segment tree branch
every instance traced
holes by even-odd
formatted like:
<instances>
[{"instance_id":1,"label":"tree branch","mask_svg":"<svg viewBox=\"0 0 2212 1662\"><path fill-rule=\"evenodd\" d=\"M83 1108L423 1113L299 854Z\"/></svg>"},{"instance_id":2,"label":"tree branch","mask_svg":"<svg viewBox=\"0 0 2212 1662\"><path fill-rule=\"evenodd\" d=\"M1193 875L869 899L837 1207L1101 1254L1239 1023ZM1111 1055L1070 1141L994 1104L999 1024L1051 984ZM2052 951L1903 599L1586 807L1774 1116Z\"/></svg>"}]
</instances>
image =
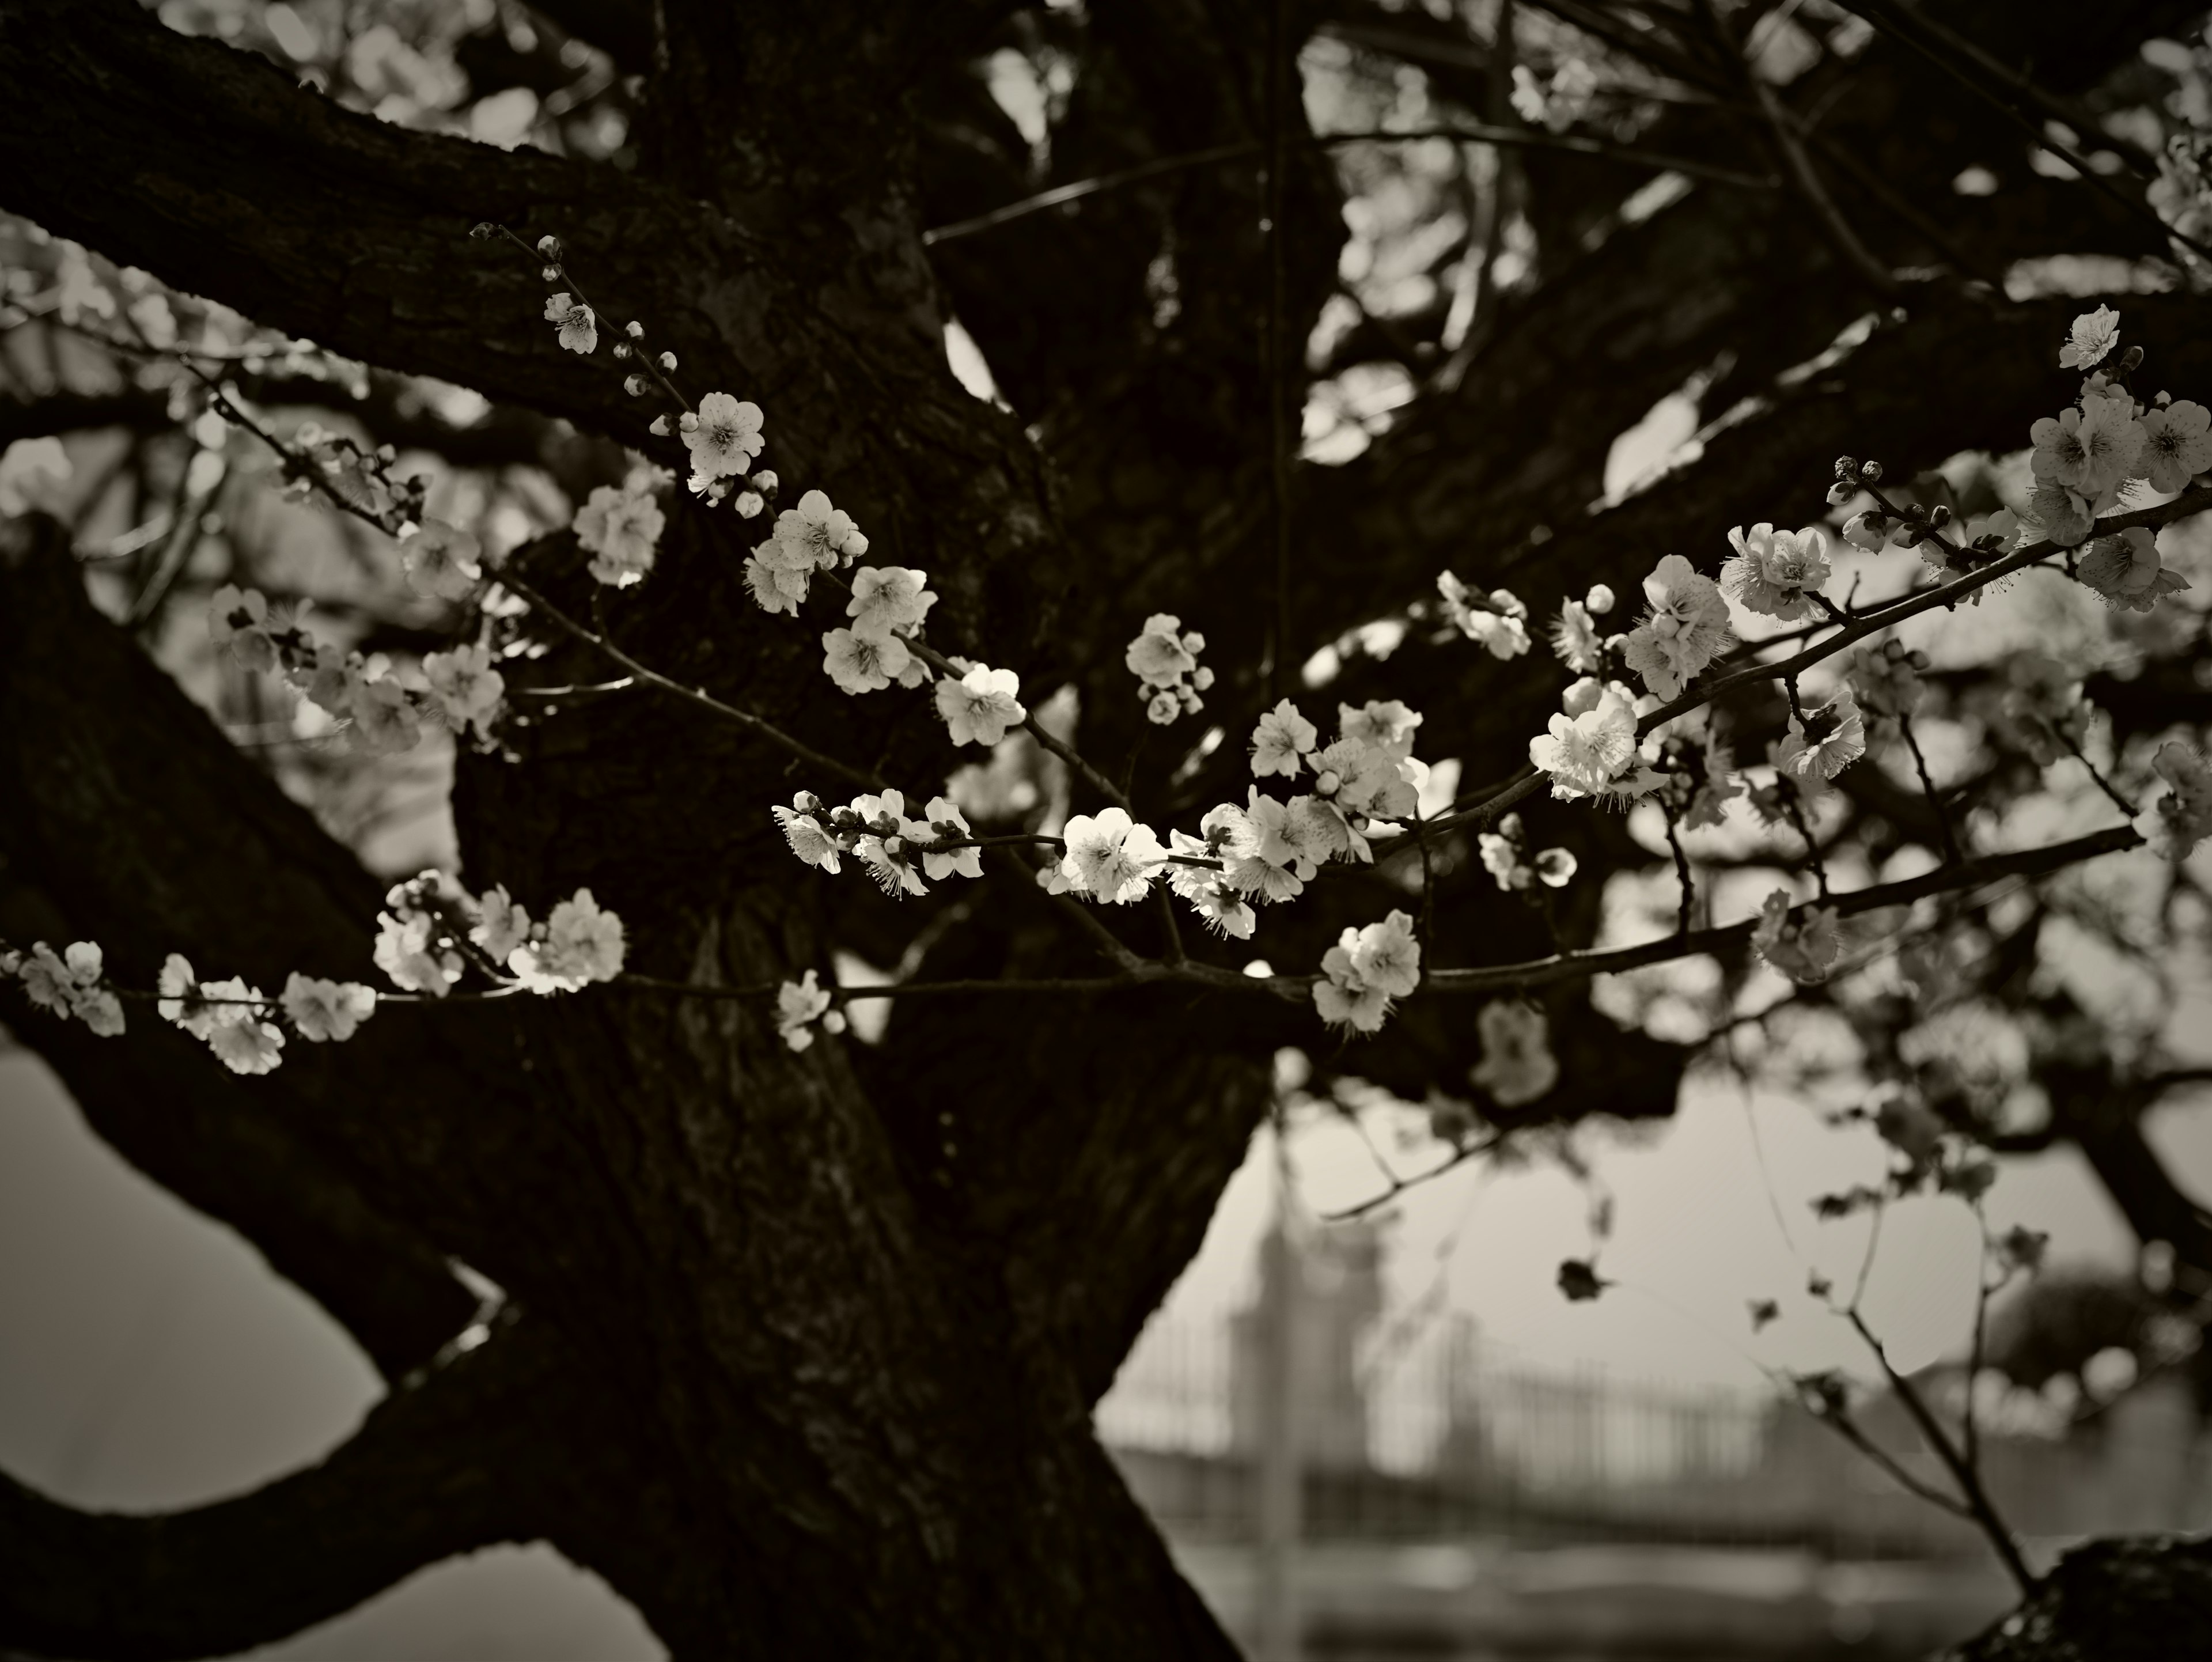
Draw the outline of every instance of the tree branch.
<instances>
[{"instance_id":1,"label":"tree branch","mask_svg":"<svg viewBox=\"0 0 2212 1662\"><path fill-rule=\"evenodd\" d=\"M549 1347L525 1319L505 1318L483 1342L402 1384L373 1409L356 1433L320 1464L237 1498L181 1512L146 1515L81 1513L0 1475L0 1647L100 1662L225 1655L270 1642L344 1612L418 1568L472 1549L537 1534L534 1501L560 1461L550 1458L545 1438L561 1423Z\"/></svg>"},{"instance_id":2,"label":"tree branch","mask_svg":"<svg viewBox=\"0 0 2212 1662\"><path fill-rule=\"evenodd\" d=\"M182 951L209 974L240 973L263 987L281 987L289 971L365 977L380 885L246 761L123 631L93 611L61 527L40 520L14 522L0 542L0 926L21 939L98 940L119 977L147 985L168 952ZM485 1263L498 1238L463 1190L495 1191L507 1135L528 1116L507 1117L517 1093L495 1013L444 1012L434 1024L407 1012L341 1060L308 1045L271 1079L240 1082L178 1034L149 1020L120 1041L90 1038L81 1028L27 1014L16 1031L52 1060L104 1136L184 1198L238 1227L358 1336L388 1376L416 1364L465 1321L471 1303L443 1267L456 1252L513 1286L507 1269ZM437 1154L456 1135L477 1147L466 1159Z\"/></svg>"}]
</instances>

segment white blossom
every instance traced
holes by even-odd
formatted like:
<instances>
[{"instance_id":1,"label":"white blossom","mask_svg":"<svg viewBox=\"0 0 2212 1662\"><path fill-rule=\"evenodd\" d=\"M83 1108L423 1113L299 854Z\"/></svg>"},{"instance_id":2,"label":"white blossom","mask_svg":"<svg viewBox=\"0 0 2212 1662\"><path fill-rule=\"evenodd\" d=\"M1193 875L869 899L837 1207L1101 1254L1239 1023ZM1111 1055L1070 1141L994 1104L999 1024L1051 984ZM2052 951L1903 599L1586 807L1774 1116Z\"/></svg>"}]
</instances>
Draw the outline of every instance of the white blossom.
<instances>
[{"instance_id":1,"label":"white blossom","mask_svg":"<svg viewBox=\"0 0 2212 1662\"><path fill-rule=\"evenodd\" d=\"M2147 411L2140 419L2146 440L2139 459L2154 489L2166 493L2184 490L2193 476L2212 466L2212 411L2196 402L2185 400Z\"/></svg>"},{"instance_id":2,"label":"white blossom","mask_svg":"<svg viewBox=\"0 0 2212 1662\"><path fill-rule=\"evenodd\" d=\"M240 1016L216 1026L208 1035L208 1042L216 1056L232 1071L242 1075L266 1075L279 1065L284 1038L281 1028L241 1005ZM240 989L244 995L258 1001L261 997L257 989L244 989L242 983L213 983L206 990L215 992L218 986Z\"/></svg>"},{"instance_id":3,"label":"white blossom","mask_svg":"<svg viewBox=\"0 0 2212 1662\"><path fill-rule=\"evenodd\" d=\"M2118 340L2118 314L2111 307L2100 305L2094 312L2078 315L2070 326L2069 342L2061 350L2057 362L2061 368L2090 369L2106 356Z\"/></svg>"},{"instance_id":4,"label":"white blossom","mask_svg":"<svg viewBox=\"0 0 2212 1662\"><path fill-rule=\"evenodd\" d=\"M1060 870L1071 890L1110 904L1126 904L1142 898L1157 871L1166 861L1167 850L1149 826L1133 822L1126 810L1110 806L1096 816L1078 815L1069 819L1062 833L1066 850Z\"/></svg>"},{"instance_id":5,"label":"white blossom","mask_svg":"<svg viewBox=\"0 0 2212 1662\"><path fill-rule=\"evenodd\" d=\"M1602 691L1595 705L1571 717L1563 713L1550 717L1547 733L1531 740L1528 752L1531 764L1551 776L1553 796L1563 800L1581 796L1612 796L1639 794L1656 782L1656 776L1639 766L1634 706L1610 687Z\"/></svg>"},{"instance_id":6,"label":"white blossom","mask_svg":"<svg viewBox=\"0 0 2212 1662\"><path fill-rule=\"evenodd\" d=\"M1408 913L1393 910L1383 921L1360 928L1346 928L1338 942L1323 955L1322 977L1314 983L1313 994L1317 1011L1326 1023L1369 1033L1379 1031L1387 1017L1392 998L1407 995L1419 985L1420 952Z\"/></svg>"},{"instance_id":7,"label":"white blossom","mask_svg":"<svg viewBox=\"0 0 2212 1662\"><path fill-rule=\"evenodd\" d=\"M742 475L763 448L763 413L758 405L716 391L702 398L693 423L684 429L684 439L690 456L695 481L709 481Z\"/></svg>"},{"instance_id":8,"label":"white blossom","mask_svg":"<svg viewBox=\"0 0 2212 1662\"><path fill-rule=\"evenodd\" d=\"M1249 750L1251 770L1256 778L1279 774L1285 777L1294 777L1300 770L1302 755L1313 750L1319 732L1286 697L1272 710L1262 715L1254 732Z\"/></svg>"},{"instance_id":9,"label":"white blossom","mask_svg":"<svg viewBox=\"0 0 2212 1662\"><path fill-rule=\"evenodd\" d=\"M909 634L920 627L938 595L926 588L927 573L918 569L894 567L862 568L854 573L847 611L854 635L880 640Z\"/></svg>"},{"instance_id":10,"label":"white blossom","mask_svg":"<svg viewBox=\"0 0 2212 1662\"><path fill-rule=\"evenodd\" d=\"M978 880L982 876L980 849L971 843L963 848L939 852L930 846L937 842L972 837L972 830L961 809L946 796L933 798L927 809L927 822L915 830L912 837L921 849L925 874L932 881L940 881L953 875Z\"/></svg>"},{"instance_id":11,"label":"white blossom","mask_svg":"<svg viewBox=\"0 0 2212 1662\"><path fill-rule=\"evenodd\" d=\"M476 921L470 928L469 938L496 963L504 964L514 950L530 939L533 924L526 909L512 899L503 885L495 885L477 901Z\"/></svg>"},{"instance_id":12,"label":"white blossom","mask_svg":"<svg viewBox=\"0 0 2212 1662\"><path fill-rule=\"evenodd\" d=\"M904 685L916 685L927 675L927 667L915 659L902 640L890 635L864 636L849 629L840 628L823 633L824 671L840 689L849 696L888 687L895 680Z\"/></svg>"},{"instance_id":13,"label":"white blossom","mask_svg":"<svg viewBox=\"0 0 2212 1662\"><path fill-rule=\"evenodd\" d=\"M1124 657L1127 668L1149 686L1171 687L1196 667L1196 648L1186 646L1178 617L1164 613L1148 616L1142 631L1128 643Z\"/></svg>"},{"instance_id":14,"label":"white blossom","mask_svg":"<svg viewBox=\"0 0 2212 1662\"><path fill-rule=\"evenodd\" d=\"M543 935L517 947L508 957L508 967L534 992L574 991L589 983L610 981L621 972L626 949L623 926L618 916L599 906L589 888L579 889L572 898L557 903L543 927Z\"/></svg>"},{"instance_id":15,"label":"white blossom","mask_svg":"<svg viewBox=\"0 0 2212 1662\"><path fill-rule=\"evenodd\" d=\"M1739 526L1728 534L1735 555L1724 563L1720 581L1723 591L1752 611L1790 622L1803 617L1810 607L1809 595L1817 593L1828 580L1831 569L1825 539L1817 527L1796 532L1780 531L1763 521L1747 531Z\"/></svg>"},{"instance_id":16,"label":"white blossom","mask_svg":"<svg viewBox=\"0 0 2212 1662\"><path fill-rule=\"evenodd\" d=\"M946 678L937 682L934 696L937 709L948 725L955 746L973 743L988 746L998 744L1009 730L1027 720L1027 712L1018 698L1019 682L1016 672L977 664L968 669L957 682Z\"/></svg>"},{"instance_id":17,"label":"white blossom","mask_svg":"<svg viewBox=\"0 0 2212 1662\"><path fill-rule=\"evenodd\" d=\"M429 914L406 910L398 914L380 912L380 933L374 949L374 962L401 990L442 997L462 974L463 963L458 953L438 947L435 941L436 922Z\"/></svg>"},{"instance_id":18,"label":"white blossom","mask_svg":"<svg viewBox=\"0 0 2212 1662\"><path fill-rule=\"evenodd\" d=\"M1413 734L1425 719L1399 700L1370 700L1359 708L1339 703L1340 737L1375 749L1401 760L1410 756Z\"/></svg>"},{"instance_id":19,"label":"white blossom","mask_svg":"<svg viewBox=\"0 0 2212 1662\"><path fill-rule=\"evenodd\" d=\"M480 734L487 737L504 693L504 678L490 667L490 648L483 642L464 644L447 652L425 654L422 666L433 695L455 732L472 728Z\"/></svg>"},{"instance_id":20,"label":"white blossom","mask_svg":"<svg viewBox=\"0 0 2212 1662\"><path fill-rule=\"evenodd\" d=\"M2149 527L2134 527L2091 543L2076 566L2078 580L2102 597L2112 608L2150 612L2165 595L2192 587L2179 573L2162 565L2154 533Z\"/></svg>"},{"instance_id":21,"label":"white blossom","mask_svg":"<svg viewBox=\"0 0 2212 1662\"><path fill-rule=\"evenodd\" d=\"M779 1036L793 1052L805 1051L814 1041L813 1024L828 1014L832 1001L831 993L817 985L816 970L808 968L799 983L782 981L777 993L777 1025Z\"/></svg>"},{"instance_id":22,"label":"white blossom","mask_svg":"<svg viewBox=\"0 0 2212 1662\"><path fill-rule=\"evenodd\" d=\"M307 977L295 971L289 975L281 999L282 1008L302 1038L313 1042L341 1042L351 1038L362 1022L373 1014L378 997L373 989L359 983Z\"/></svg>"},{"instance_id":23,"label":"white blossom","mask_svg":"<svg viewBox=\"0 0 2212 1662\"><path fill-rule=\"evenodd\" d=\"M1662 699L1672 699L1723 649L1729 641L1727 606L1716 581L1696 572L1683 556L1669 555L1662 559L1643 586L1651 606L1644 622L1630 632L1624 651L1625 661Z\"/></svg>"},{"instance_id":24,"label":"white blossom","mask_svg":"<svg viewBox=\"0 0 2212 1662\"><path fill-rule=\"evenodd\" d=\"M351 686L352 697L349 710L352 721L351 736L357 747L372 755L399 754L413 747L420 739L420 718L410 694L398 681L387 676L373 680L356 680Z\"/></svg>"},{"instance_id":25,"label":"white blossom","mask_svg":"<svg viewBox=\"0 0 2212 1662\"><path fill-rule=\"evenodd\" d=\"M1439 574L1437 585L1449 616L1468 638L1474 640L1501 661L1528 652L1530 643L1525 624L1527 606L1508 590L1492 590L1486 598L1475 594L1448 569Z\"/></svg>"},{"instance_id":26,"label":"white blossom","mask_svg":"<svg viewBox=\"0 0 2212 1662\"><path fill-rule=\"evenodd\" d=\"M1564 601L1559 613L1551 626L1549 636L1554 654L1572 673L1587 674L1601 669L1603 661L1602 637L1586 604L1570 599Z\"/></svg>"},{"instance_id":27,"label":"white blossom","mask_svg":"<svg viewBox=\"0 0 2212 1662\"><path fill-rule=\"evenodd\" d=\"M2094 499L2116 489L2130 473L2148 435L2142 424L2135 418L2129 399L2087 396L2079 408L2068 407L2057 418L2043 417L2032 423L2032 472L2035 478Z\"/></svg>"},{"instance_id":28,"label":"white blossom","mask_svg":"<svg viewBox=\"0 0 2212 1662\"><path fill-rule=\"evenodd\" d=\"M473 590L482 575L480 544L473 535L444 521L430 519L404 533L398 543L408 582L419 595L451 600L463 600Z\"/></svg>"},{"instance_id":29,"label":"white blossom","mask_svg":"<svg viewBox=\"0 0 2212 1662\"><path fill-rule=\"evenodd\" d=\"M805 863L819 867L826 873L834 874L841 871L840 846L819 819L820 803L809 793L800 792L791 809L775 806L770 809L793 853Z\"/></svg>"},{"instance_id":30,"label":"white blossom","mask_svg":"<svg viewBox=\"0 0 2212 1662\"><path fill-rule=\"evenodd\" d=\"M1844 686L1826 703L1805 713L1802 721L1795 714L1776 753L1778 767L1795 778L1816 787L1836 777L1844 768L1866 752L1863 718L1851 689Z\"/></svg>"},{"instance_id":31,"label":"white blossom","mask_svg":"<svg viewBox=\"0 0 2212 1662\"><path fill-rule=\"evenodd\" d=\"M586 356L595 350L598 339L595 316L590 307L575 300L566 291L550 295L545 303L544 319L557 323L559 344L563 348Z\"/></svg>"},{"instance_id":32,"label":"white blossom","mask_svg":"<svg viewBox=\"0 0 2212 1662\"><path fill-rule=\"evenodd\" d=\"M665 527L665 515L649 489L623 485L595 487L573 521L573 529L580 546L593 556L589 564L590 575L603 584L620 587L640 582L655 563L658 542Z\"/></svg>"}]
</instances>

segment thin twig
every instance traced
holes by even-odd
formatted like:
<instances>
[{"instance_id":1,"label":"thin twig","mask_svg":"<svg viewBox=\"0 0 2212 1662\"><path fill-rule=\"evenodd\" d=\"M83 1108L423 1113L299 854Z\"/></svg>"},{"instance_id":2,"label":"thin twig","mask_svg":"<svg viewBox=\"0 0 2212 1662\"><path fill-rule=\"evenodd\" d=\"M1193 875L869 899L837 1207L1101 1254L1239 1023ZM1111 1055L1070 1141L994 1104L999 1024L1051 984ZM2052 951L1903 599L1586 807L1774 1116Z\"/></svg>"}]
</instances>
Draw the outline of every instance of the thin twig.
<instances>
[{"instance_id":1,"label":"thin twig","mask_svg":"<svg viewBox=\"0 0 2212 1662\"><path fill-rule=\"evenodd\" d=\"M2086 770L2100 791L2124 813L2132 819L2137 811L2134 804L2113 785L2087 757L2081 746L2056 722L2051 724L2051 729L2069 752Z\"/></svg>"},{"instance_id":2,"label":"thin twig","mask_svg":"<svg viewBox=\"0 0 2212 1662\"><path fill-rule=\"evenodd\" d=\"M1440 138L1519 148L1557 150L1662 172L1674 172L1741 189L1771 192L1778 181L1677 155L1611 143L1582 136L1480 123L1462 123L1450 125L1310 135L1297 141L1308 147L1331 149L1362 143L1415 143ZM925 230L921 240L928 247L969 237L1054 208L1177 172L1266 155L1266 146L1260 142L1244 141L1160 158L1043 191L978 215Z\"/></svg>"},{"instance_id":3,"label":"thin twig","mask_svg":"<svg viewBox=\"0 0 2212 1662\"><path fill-rule=\"evenodd\" d=\"M1046 750L1076 770L1113 805L1133 813L1130 800L1111 780L1044 727L1031 712L1015 726L1017 730L1027 731ZM957 679L963 673L949 658L921 641L909 638L905 642L912 652L941 673Z\"/></svg>"},{"instance_id":4,"label":"thin twig","mask_svg":"<svg viewBox=\"0 0 2212 1662\"><path fill-rule=\"evenodd\" d=\"M2160 234L2206 257L2212 258L2212 247L2166 222L2148 203L2133 198L2102 176L2078 150L2050 135L2045 127L1980 82L1965 74L1954 63L1929 46L1907 19L1909 15L1887 0L1869 0L1855 6L1861 15L1950 76L1996 108L2032 137L2037 145L2064 160L2082 180L2136 216L2155 225Z\"/></svg>"},{"instance_id":5,"label":"thin twig","mask_svg":"<svg viewBox=\"0 0 2212 1662\"><path fill-rule=\"evenodd\" d=\"M1900 289L1894 275L1868 250L1822 185L1790 124L1784 119L1778 94L1767 82L1754 73L1747 72L1745 77L1768 122L1791 177L1840 253L1884 300L1894 300Z\"/></svg>"},{"instance_id":6,"label":"thin twig","mask_svg":"<svg viewBox=\"0 0 2212 1662\"><path fill-rule=\"evenodd\" d=\"M1940 794L1934 786L1924 757L1913 733L1909 715L1900 710L1897 718L1900 733L1911 754L1925 797L1936 819L1945 861L1954 861L1961 857L1948 812Z\"/></svg>"},{"instance_id":7,"label":"thin twig","mask_svg":"<svg viewBox=\"0 0 2212 1662\"><path fill-rule=\"evenodd\" d=\"M560 609L532 584L502 569L497 580L568 634L598 650L642 681L740 726L821 769L878 792L887 788L880 776L820 752L758 716L677 681L648 667L615 644L607 632L591 630Z\"/></svg>"},{"instance_id":8,"label":"thin twig","mask_svg":"<svg viewBox=\"0 0 2212 1662\"><path fill-rule=\"evenodd\" d=\"M1963 1458L1914 1385L1894 1367L1885 1349L1855 1308L1844 1312L1846 1318L1870 1350L1891 1386L1955 1483L1971 1513L2024 1594L2033 1591L2037 1584L2012 1533L1996 1510L1976 1468Z\"/></svg>"},{"instance_id":9,"label":"thin twig","mask_svg":"<svg viewBox=\"0 0 2212 1662\"><path fill-rule=\"evenodd\" d=\"M1676 815L1662 804L1667 841L1673 856L1680 889L1679 909L1679 932L1686 937L1692 927L1695 898L1692 875L1687 855L1679 836Z\"/></svg>"}]
</instances>

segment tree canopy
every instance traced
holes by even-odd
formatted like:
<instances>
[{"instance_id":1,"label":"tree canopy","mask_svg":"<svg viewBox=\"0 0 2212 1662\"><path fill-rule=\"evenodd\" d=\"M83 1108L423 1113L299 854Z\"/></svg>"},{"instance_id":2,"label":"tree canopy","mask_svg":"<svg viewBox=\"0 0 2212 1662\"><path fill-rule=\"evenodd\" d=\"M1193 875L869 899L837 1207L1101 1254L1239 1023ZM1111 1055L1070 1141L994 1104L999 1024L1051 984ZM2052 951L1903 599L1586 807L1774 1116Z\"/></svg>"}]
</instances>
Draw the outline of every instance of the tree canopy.
<instances>
[{"instance_id":1,"label":"tree canopy","mask_svg":"<svg viewBox=\"0 0 2212 1662\"><path fill-rule=\"evenodd\" d=\"M1089 4L0 0L0 940L16 951L0 1009L128 1160L252 1242L360 1341L392 1392L329 1461L243 1496L164 1517L86 1516L0 1476L0 1644L71 1657L204 1656L268 1642L475 1545L542 1538L606 1577L680 1654L1203 1656L1234 1653L1098 1447L1089 1416L1279 1096L1278 1052L1304 1054L1303 1100L1420 1105L1437 1167L1593 1117L1662 1117L1692 1066L1753 1069L1878 1123L1899 1164L1846 1211L1932 1184L1974 1200L1990 1154L2076 1141L2189 1301L2212 1282L2212 1224L2159 1163L2142 1116L2199 1075L2169 1031L2206 923L2188 849L2210 827L2203 429L2212 62L2200 6L1733 0L1091 0ZM401 892L397 814L450 811L456 872Z\"/></svg>"}]
</instances>

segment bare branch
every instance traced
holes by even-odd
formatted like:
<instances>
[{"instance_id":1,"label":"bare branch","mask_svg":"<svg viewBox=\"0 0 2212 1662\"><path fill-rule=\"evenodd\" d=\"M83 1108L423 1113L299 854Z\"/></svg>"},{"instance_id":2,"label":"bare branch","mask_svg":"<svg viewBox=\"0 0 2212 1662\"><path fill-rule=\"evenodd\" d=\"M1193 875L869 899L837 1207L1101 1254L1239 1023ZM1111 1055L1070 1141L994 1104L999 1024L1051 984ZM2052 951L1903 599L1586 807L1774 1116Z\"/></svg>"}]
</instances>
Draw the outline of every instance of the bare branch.
<instances>
[{"instance_id":1,"label":"bare branch","mask_svg":"<svg viewBox=\"0 0 2212 1662\"><path fill-rule=\"evenodd\" d=\"M398 1385L349 1440L320 1464L238 1498L183 1512L147 1515L81 1513L0 1476L0 1646L94 1660L204 1657L257 1647L344 1612L416 1569L460 1552L537 1533L533 1511L552 1469L541 1445L560 1407L544 1339L520 1318L506 1318L479 1344Z\"/></svg>"}]
</instances>

